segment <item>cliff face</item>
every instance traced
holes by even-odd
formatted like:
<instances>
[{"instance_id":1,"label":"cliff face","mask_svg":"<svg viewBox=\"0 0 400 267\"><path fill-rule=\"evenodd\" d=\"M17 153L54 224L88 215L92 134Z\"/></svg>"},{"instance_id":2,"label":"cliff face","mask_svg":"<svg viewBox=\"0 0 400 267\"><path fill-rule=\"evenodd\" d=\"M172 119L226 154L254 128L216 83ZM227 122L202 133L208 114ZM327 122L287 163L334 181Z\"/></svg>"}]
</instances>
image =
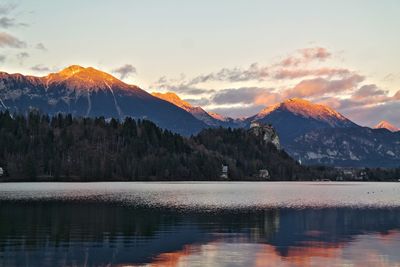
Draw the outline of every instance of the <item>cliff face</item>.
<instances>
[{"instance_id":1,"label":"cliff face","mask_svg":"<svg viewBox=\"0 0 400 267\"><path fill-rule=\"evenodd\" d=\"M257 136L261 136L266 143L273 143L279 151L281 148L279 137L277 133L273 127L269 125L264 125L257 122L252 122L250 126L250 130L253 134Z\"/></svg>"}]
</instances>

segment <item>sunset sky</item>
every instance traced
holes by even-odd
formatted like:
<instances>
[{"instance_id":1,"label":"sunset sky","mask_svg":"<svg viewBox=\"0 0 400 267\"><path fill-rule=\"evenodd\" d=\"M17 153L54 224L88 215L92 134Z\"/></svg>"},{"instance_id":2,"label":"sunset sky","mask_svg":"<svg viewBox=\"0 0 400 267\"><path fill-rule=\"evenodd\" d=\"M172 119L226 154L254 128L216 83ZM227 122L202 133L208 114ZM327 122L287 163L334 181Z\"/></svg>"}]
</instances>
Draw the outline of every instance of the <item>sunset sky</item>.
<instances>
[{"instance_id":1,"label":"sunset sky","mask_svg":"<svg viewBox=\"0 0 400 267\"><path fill-rule=\"evenodd\" d=\"M299 97L330 105L358 124L372 126L384 118L400 128L400 1L395 0L375 1L215 1L98 1L44 1L0 1L0 71L43 76L73 64L91 66L113 74L128 83L135 84L148 91L173 91L194 105L202 105L206 110L236 117L253 115L264 107L291 97Z\"/></svg>"}]
</instances>

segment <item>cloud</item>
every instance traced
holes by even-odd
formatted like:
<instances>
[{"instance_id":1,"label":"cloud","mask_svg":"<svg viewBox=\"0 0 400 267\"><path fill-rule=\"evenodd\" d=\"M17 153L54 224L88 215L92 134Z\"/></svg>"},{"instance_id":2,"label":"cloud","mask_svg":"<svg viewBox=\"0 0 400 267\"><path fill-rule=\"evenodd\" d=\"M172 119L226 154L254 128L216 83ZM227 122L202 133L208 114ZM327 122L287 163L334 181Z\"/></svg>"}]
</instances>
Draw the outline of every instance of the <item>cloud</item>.
<instances>
[{"instance_id":1,"label":"cloud","mask_svg":"<svg viewBox=\"0 0 400 267\"><path fill-rule=\"evenodd\" d=\"M5 28L9 28L13 26L15 26L15 19L10 18L6 17L2 17L1 19L0 17L0 27Z\"/></svg>"},{"instance_id":2,"label":"cloud","mask_svg":"<svg viewBox=\"0 0 400 267\"><path fill-rule=\"evenodd\" d=\"M315 99L317 102L328 105L343 112L350 112L350 113L354 110L366 110L373 109L378 106L388 104L394 102L399 102L400 98L396 98L396 94L393 96L389 96L389 91L384 90L380 89L377 85L373 84L367 84L351 92L348 96L344 98L340 98L335 96L328 96Z\"/></svg>"},{"instance_id":3,"label":"cloud","mask_svg":"<svg viewBox=\"0 0 400 267\"><path fill-rule=\"evenodd\" d=\"M331 55L331 54L326 48L320 47L314 47L312 48L308 48L300 49L299 51L301 55L302 55L304 59L313 60L318 60L322 61L330 57Z\"/></svg>"},{"instance_id":4,"label":"cloud","mask_svg":"<svg viewBox=\"0 0 400 267\"><path fill-rule=\"evenodd\" d=\"M155 86L154 85L150 88L154 89L164 91L179 93L182 93L188 95L201 95L207 93L212 93L216 91L212 89L205 89L194 87L188 86L185 84L175 85L161 84L160 84Z\"/></svg>"},{"instance_id":5,"label":"cloud","mask_svg":"<svg viewBox=\"0 0 400 267\"><path fill-rule=\"evenodd\" d=\"M183 100L193 105L194 106L205 106L211 104L210 99L208 98L202 98L198 99L185 99Z\"/></svg>"},{"instance_id":6,"label":"cloud","mask_svg":"<svg viewBox=\"0 0 400 267\"><path fill-rule=\"evenodd\" d=\"M185 87L192 88L199 84L213 82L226 82L230 83L255 81L259 82L276 79L280 80L285 79L293 79L308 76L323 76L328 77L349 75L351 73L348 69L332 68L302 69L291 69L294 65L296 66L301 63L314 61L312 60L322 61L330 57L331 53L326 48L318 47L298 49L295 55L290 57L283 63L286 67L282 69L282 62L275 64L262 66L257 63L252 64L246 68L237 67L231 68L223 68L217 71L199 75L189 79L183 76L179 79L167 79L165 76L160 78L161 79L154 84L162 84L166 87L167 84L174 84L175 89L181 89Z\"/></svg>"},{"instance_id":7,"label":"cloud","mask_svg":"<svg viewBox=\"0 0 400 267\"><path fill-rule=\"evenodd\" d=\"M31 66L31 70L33 70L39 72L49 72L51 71L50 68L45 66L41 64L37 64L39 65L36 65L32 67Z\"/></svg>"},{"instance_id":8,"label":"cloud","mask_svg":"<svg viewBox=\"0 0 400 267\"><path fill-rule=\"evenodd\" d=\"M210 73L206 75L201 75L194 78L188 82L189 85L193 85L206 82L213 81L220 81L237 82L244 81L259 80L263 80L269 76L268 67L261 67L256 63L252 63L248 68L244 69L236 67L234 68L224 68L217 72Z\"/></svg>"},{"instance_id":9,"label":"cloud","mask_svg":"<svg viewBox=\"0 0 400 267\"><path fill-rule=\"evenodd\" d=\"M322 68L312 70L296 69L294 70L289 68L296 67L302 63L306 63L314 61L323 61L330 57L331 53L325 48L319 47L300 49L296 51L295 55L289 57L276 64L273 64L265 66L261 66L257 63L253 63L249 67L245 68L236 67L232 68L223 68L218 71L200 75L193 78L185 82L187 86L191 86L203 83L211 82L215 81L236 83L234 82L260 81L264 81L271 78L280 79L291 79L314 75L332 76L337 75L345 75L350 73L350 71L346 69Z\"/></svg>"},{"instance_id":10,"label":"cloud","mask_svg":"<svg viewBox=\"0 0 400 267\"><path fill-rule=\"evenodd\" d=\"M365 79L364 77L357 74L354 74L350 76L345 78L332 80L321 78L317 78L304 80L300 82L295 86L291 89L286 90L283 94L285 98L298 97L306 97L321 96L328 93L338 93L352 89Z\"/></svg>"},{"instance_id":11,"label":"cloud","mask_svg":"<svg viewBox=\"0 0 400 267\"><path fill-rule=\"evenodd\" d=\"M388 92L380 89L374 84L367 84L369 85L364 85L356 91L353 93L352 98L356 100L361 100L367 98L375 97L380 96L387 96Z\"/></svg>"},{"instance_id":12,"label":"cloud","mask_svg":"<svg viewBox=\"0 0 400 267\"><path fill-rule=\"evenodd\" d=\"M277 62L266 65L261 65L254 63L247 67L222 68L216 71L188 78L183 75L177 79L168 79L164 76L159 79L152 88L157 90L170 91L180 94L184 94L188 102L225 115L236 116L253 115L266 106L271 105L289 98L298 97L307 99L313 102L326 104L340 111L348 114L355 110L360 113L375 109L379 106L391 107L396 102L400 102L400 90L390 97L388 91L383 89L374 84L365 84L365 77L358 73L346 68L322 65L321 63L331 59L333 54L324 47L312 47L297 50L291 55ZM214 82L221 82L226 89L203 89L211 87L215 88ZM239 81L242 87L233 85ZM245 81L246 86L242 86Z\"/></svg>"},{"instance_id":13,"label":"cloud","mask_svg":"<svg viewBox=\"0 0 400 267\"><path fill-rule=\"evenodd\" d=\"M263 105L239 105L241 106L223 107L207 108L207 111L214 112L220 114L222 114L229 117L236 118L249 117L254 115L258 113L263 109L266 107Z\"/></svg>"},{"instance_id":14,"label":"cloud","mask_svg":"<svg viewBox=\"0 0 400 267\"><path fill-rule=\"evenodd\" d=\"M0 15L5 15L9 14L12 10L16 8L16 5L14 4L6 4L4 5L0 5Z\"/></svg>"},{"instance_id":15,"label":"cloud","mask_svg":"<svg viewBox=\"0 0 400 267\"><path fill-rule=\"evenodd\" d=\"M6 59L6 56L4 55L0 55L0 63L4 63Z\"/></svg>"},{"instance_id":16,"label":"cloud","mask_svg":"<svg viewBox=\"0 0 400 267\"><path fill-rule=\"evenodd\" d=\"M278 80L285 79L294 79L309 76L324 76L328 77L337 76L346 76L350 74L351 72L350 70L342 68L328 68L324 67L326 68L310 69L290 69L286 68L280 69L276 71L273 77Z\"/></svg>"},{"instance_id":17,"label":"cloud","mask_svg":"<svg viewBox=\"0 0 400 267\"><path fill-rule=\"evenodd\" d=\"M306 48L297 50L297 54L296 52L295 55L289 56L282 60L278 65L286 67L293 66L297 67L299 65L309 63L313 61L324 61L329 58L331 57L331 53L325 48L321 47L313 47L311 48Z\"/></svg>"},{"instance_id":18,"label":"cloud","mask_svg":"<svg viewBox=\"0 0 400 267\"><path fill-rule=\"evenodd\" d=\"M0 32L0 47L4 47L19 48L24 48L26 47L26 43L11 35L5 32Z\"/></svg>"},{"instance_id":19,"label":"cloud","mask_svg":"<svg viewBox=\"0 0 400 267\"><path fill-rule=\"evenodd\" d=\"M219 105L234 104L248 104L263 105L267 105L275 103L280 100L280 94L274 93L272 89L268 88L252 87L241 87L243 88L231 89L225 89L218 91L211 97L212 103Z\"/></svg>"},{"instance_id":20,"label":"cloud","mask_svg":"<svg viewBox=\"0 0 400 267\"><path fill-rule=\"evenodd\" d=\"M186 77L182 74L180 78L176 79L167 79L167 77L163 76L158 79L154 84L150 86L151 89L155 91L173 92L177 93L181 93L187 95L195 95L210 94L216 91L212 89L208 89L200 88L190 85L185 79Z\"/></svg>"},{"instance_id":21,"label":"cloud","mask_svg":"<svg viewBox=\"0 0 400 267\"><path fill-rule=\"evenodd\" d=\"M375 125L382 120L386 120L395 125L400 127L400 117L396 111L400 110L400 101L392 101L384 103L379 105L365 106L357 106L347 110L343 110L343 113L353 120L357 122L362 125L366 125L371 126Z\"/></svg>"},{"instance_id":22,"label":"cloud","mask_svg":"<svg viewBox=\"0 0 400 267\"><path fill-rule=\"evenodd\" d=\"M129 76L136 73L137 72L135 67L130 64L126 64L122 66L113 70L112 72L116 73L120 75L120 79L124 79Z\"/></svg>"},{"instance_id":23,"label":"cloud","mask_svg":"<svg viewBox=\"0 0 400 267\"><path fill-rule=\"evenodd\" d=\"M0 17L0 27L3 28L8 28L20 26L28 26L28 24L24 23L19 23L13 18L6 17L2 17L1 19Z\"/></svg>"},{"instance_id":24,"label":"cloud","mask_svg":"<svg viewBox=\"0 0 400 267\"><path fill-rule=\"evenodd\" d=\"M0 5L0 15L4 15L1 17L0 18L0 28L5 28L7 29L12 27L25 26L29 26L25 23L21 23L19 22L14 18L8 16L12 11L12 10L16 8L16 5L9 4L7 5Z\"/></svg>"},{"instance_id":25,"label":"cloud","mask_svg":"<svg viewBox=\"0 0 400 267\"><path fill-rule=\"evenodd\" d=\"M37 44L36 44L35 48L39 50L46 51L47 51L47 49L44 45L43 43L39 43Z\"/></svg>"},{"instance_id":26,"label":"cloud","mask_svg":"<svg viewBox=\"0 0 400 267\"><path fill-rule=\"evenodd\" d=\"M26 52L20 52L22 53L18 53L16 56L20 63L22 65L25 59L29 58L30 55Z\"/></svg>"}]
</instances>

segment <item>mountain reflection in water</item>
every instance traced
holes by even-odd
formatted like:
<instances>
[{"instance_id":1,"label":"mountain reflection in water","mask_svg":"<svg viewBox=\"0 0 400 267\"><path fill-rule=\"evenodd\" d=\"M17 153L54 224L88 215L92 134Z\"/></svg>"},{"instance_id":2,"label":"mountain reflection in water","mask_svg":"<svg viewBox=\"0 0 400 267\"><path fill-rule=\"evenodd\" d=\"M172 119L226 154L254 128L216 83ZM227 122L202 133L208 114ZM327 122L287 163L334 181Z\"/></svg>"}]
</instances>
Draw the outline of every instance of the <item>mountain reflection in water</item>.
<instances>
[{"instance_id":1,"label":"mountain reflection in water","mask_svg":"<svg viewBox=\"0 0 400 267\"><path fill-rule=\"evenodd\" d=\"M115 203L80 201L29 201L3 200L0 206L0 266L139 266L143 265L154 266L327 266L352 264L356 266L400 266L400 208L359 208L341 207L292 209L284 208L273 208L261 210L216 210L212 211L164 209L135 206L125 206Z\"/></svg>"}]
</instances>

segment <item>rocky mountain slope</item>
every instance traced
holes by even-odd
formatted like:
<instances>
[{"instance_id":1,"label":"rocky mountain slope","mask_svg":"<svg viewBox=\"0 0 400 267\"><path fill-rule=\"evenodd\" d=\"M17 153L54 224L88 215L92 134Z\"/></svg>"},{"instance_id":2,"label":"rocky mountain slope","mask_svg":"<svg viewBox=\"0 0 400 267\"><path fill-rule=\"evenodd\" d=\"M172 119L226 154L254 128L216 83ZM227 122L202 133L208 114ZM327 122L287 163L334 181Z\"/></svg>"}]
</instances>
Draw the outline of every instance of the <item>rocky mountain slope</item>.
<instances>
[{"instance_id":1,"label":"rocky mountain slope","mask_svg":"<svg viewBox=\"0 0 400 267\"><path fill-rule=\"evenodd\" d=\"M171 92L161 93L157 92L153 92L152 95L159 98L169 102L185 110L190 113L195 117L209 126L214 127L229 127L236 128L244 125L241 120L235 120L231 118L226 118L219 114L205 111L203 108L193 106L189 103L183 100L177 95Z\"/></svg>"},{"instance_id":2,"label":"rocky mountain slope","mask_svg":"<svg viewBox=\"0 0 400 267\"><path fill-rule=\"evenodd\" d=\"M366 127L353 127L351 128L331 128L317 129L295 138L293 141L285 144L286 151L293 157L299 160L303 163L315 165L326 165L356 167L400 167L400 132L395 133L382 129L373 129Z\"/></svg>"},{"instance_id":3,"label":"rocky mountain slope","mask_svg":"<svg viewBox=\"0 0 400 267\"><path fill-rule=\"evenodd\" d=\"M168 102L153 96L136 86L127 84L106 73L90 67L86 68L77 65L73 65L57 73L53 73L44 77L25 76L20 74L9 74L4 72L0 72L0 110L8 110L12 113L25 113L34 108L50 115L61 113L69 113L75 116L86 116L90 117L101 116L108 118L123 118L127 116L151 120L162 127L185 135L189 135L197 132L208 126L186 111Z\"/></svg>"},{"instance_id":4,"label":"rocky mountain slope","mask_svg":"<svg viewBox=\"0 0 400 267\"><path fill-rule=\"evenodd\" d=\"M289 99L281 103L266 108L256 115L247 119L247 122L256 121L266 124L272 124L277 131L283 148L293 157L305 164L358 167L396 167L400 166L400 132L396 133L391 132L384 129L373 129L366 127L362 127L353 122L334 110L326 106L312 103L302 99Z\"/></svg>"},{"instance_id":5,"label":"rocky mountain slope","mask_svg":"<svg viewBox=\"0 0 400 267\"><path fill-rule=\"evenodd\" d=\"M281 139L285 143L289 142L294 139L294 138L312 130L326 128L339 128L358 127L355 123L346 118L342 115L329 107L322 105L315 104L303 99L293 98L266 108L254 116L250 117L246 120L248 125L253 121L257 121L266 124L272 124L277 131Z\"/></svg>"}]
</instances>

